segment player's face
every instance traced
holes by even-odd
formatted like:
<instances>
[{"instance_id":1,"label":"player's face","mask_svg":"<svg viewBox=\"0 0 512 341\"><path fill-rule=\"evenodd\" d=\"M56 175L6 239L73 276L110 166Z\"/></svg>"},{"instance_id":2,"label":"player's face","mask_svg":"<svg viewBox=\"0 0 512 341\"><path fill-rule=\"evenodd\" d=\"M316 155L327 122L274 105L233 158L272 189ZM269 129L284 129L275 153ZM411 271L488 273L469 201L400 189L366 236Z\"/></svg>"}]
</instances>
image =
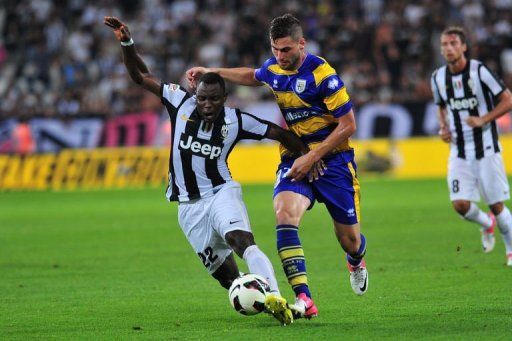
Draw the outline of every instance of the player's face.
<instances>
[{"instance_id":1,"label":"player's face","mask_svg":"<svg viewBox=\"0 0 512 341\"><path fill-rule=\"evenodd\" d=\"M463 57L464 53L467 49L467 45L461 41L460 37L456 34L442 34L441 37L441 53L445 59L449 63L455 63Z\"/></svg>"},{"instance_id":2,"label":"player's face","mask_svg":"<svg viewBox=\"0 0 512 341\"><path fill-rule=\"evenodd\" d=\"M215 121L222 109L226 100L227 96L218 83L214 84L206 84L202 82L198 85L196 93L197 103L197 109L203 120L210 123Z\"/></svg>"},{"instance_id":3,"label":"player's face","mask_svg":"<svg viewBox=\"0 0 512 341\"><path fill-rule=\"evenodd\" d=\"M271 40L271 45L272 51L280 67L285 70L293 70L297 69L300 65L301 61L301 57L304 51L305 45L305 39L301 38L296 42L292 37L288 36L289 37L279 38L275 40Z\"/></svg>"}]
</instances>

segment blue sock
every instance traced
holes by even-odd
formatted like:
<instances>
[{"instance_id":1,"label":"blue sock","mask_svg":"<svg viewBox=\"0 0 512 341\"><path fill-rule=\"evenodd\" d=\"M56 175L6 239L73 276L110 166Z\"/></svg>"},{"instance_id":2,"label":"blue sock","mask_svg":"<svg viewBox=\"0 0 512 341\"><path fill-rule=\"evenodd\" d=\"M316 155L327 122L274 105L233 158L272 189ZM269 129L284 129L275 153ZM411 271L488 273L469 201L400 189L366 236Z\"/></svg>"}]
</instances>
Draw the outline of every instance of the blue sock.
<instances>
[{"instance_id":1,"label":"blue sock","mask_svg":"<svg viewBox=\"0 0 512 341\"><path fill-rule=\"evenodd\" d=\"M303 293L307 295L305 296L311 297L307 282L306 265L303 251L298 234L298 227L293 225L276 225L277 239L277 249L282 262L283 269L296 295Z\"/></svg>"},{"instance_id":2,"label":"blue sock","mask_svg":"<svg viewBox=\"0 0 512 341\"><path fill-rule=\"evenodd\" d=\"M366 252L366 240L364 235L360 234L361 239L361 243L359 248L356 254L351 255L347 254L346 257L347 261L354 267L358 267L361 263L364 256Z\"/></svg>"}]
</instances>

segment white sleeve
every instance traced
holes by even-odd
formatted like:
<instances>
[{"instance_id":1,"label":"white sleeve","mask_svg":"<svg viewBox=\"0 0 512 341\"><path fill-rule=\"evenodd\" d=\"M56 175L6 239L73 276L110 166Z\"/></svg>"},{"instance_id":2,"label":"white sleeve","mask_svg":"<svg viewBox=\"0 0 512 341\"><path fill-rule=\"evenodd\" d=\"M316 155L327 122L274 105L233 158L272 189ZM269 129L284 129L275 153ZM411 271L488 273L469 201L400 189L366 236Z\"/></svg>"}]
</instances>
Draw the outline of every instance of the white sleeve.
<instances>
[{"instance_id":1,"label":"white sleeve","mask_svg":"<svg viewBox=\"0 0 512 341\"><path fill-rule=\"evenodd\" d=\"M267 122L247 113L241 112L240 115L241 120L240 139L246 139L259 140L264 139L270 127L269 121Z\"/></svg>"},{"instance_id":2,"label":"white sleeve","mask_svg":"<svg viewBox=\"0 0 512 341\"><path fill-rule=\"evenodd\" d=\"M479 72L481 81L487 86L494 96L498 96L499 94L505 90L505 88L502 82L496 77L494 75L486 66L482 64L479 68Z\"/></svg>"},{"instance_id":3,"label":"white sleeve","mask_svg":"<svg viewBox=\"0 0 512 341\"><path fill-rule=\"evenodd\" d=\"M183 99L190 97L190 96L186 91L182 90L180 86L176 84L170 83L171 84L163 83L161 85L161 100L164 105L169 104L175 108L179 106Z\"/></svg>"}]
</instances>

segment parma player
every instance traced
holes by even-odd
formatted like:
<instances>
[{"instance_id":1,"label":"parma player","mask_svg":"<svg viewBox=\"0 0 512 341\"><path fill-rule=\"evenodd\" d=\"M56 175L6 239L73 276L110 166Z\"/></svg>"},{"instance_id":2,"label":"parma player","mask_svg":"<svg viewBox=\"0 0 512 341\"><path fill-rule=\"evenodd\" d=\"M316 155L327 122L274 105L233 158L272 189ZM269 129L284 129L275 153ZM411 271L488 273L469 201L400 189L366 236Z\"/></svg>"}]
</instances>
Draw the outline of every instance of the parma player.
<instances>
[{"instance_id":1,"label":"parma player","mask_svg":"<svg viewBox=\"0 0 512 341\"><path fill-rule=\"evenodd\" d=\"M293 322L293 315L285 299L280 295L271 262L255 243L245 206L243 202L240 185L231 178L227 163L227 158L237 142L243 139L258 139L269 138L279 141L295 154L305 154L308 150L306 145L292 133L283 129L276 125L235 109L224 106L226 97L224 80L216 73L205 73L199 80L195 96L189 93L176 84L161 82L151 75L146 65L137 52L132 38L127 26L115 17L105 17L105 24L113 29L122 46L124 63L132 80L145 89L160 97L170 116L172 133L169 168L169 182L166 194L168 200L179 202L178 209L179 223L185 235L206 269L226 290L239 275L239 271L233 255L233 251L247 263L250 272L264 277L270 285L272 293L268 295L264 305L283 325Z\"/></svg>"},{"instance_id":2,"label":"parma player","mask_svg":"<svg viewBox=\"0 0 512 341\"><path fill-rule=\"evenodd\" d=\"M187 71L187 77L192 86L203 73L216 72L229 81L242 85L255 86L267 85L272 91L290 130L309 146L311 151L296 159L285 146L281 146L281 157L274 194L274 208L276 216L277 247L284 271L296 295L296 304L303 307L305 317L309 318L318 315L318 310L313 302L308 284L305 259L299 236L299 224L306 210L310 209L316 200L325 204L332 218L335 233L339 243L345 252L352 289L360 296L368 290L368 275L363 257L366 250L366 241L360 230L360 189L353 149L349 139L356 129L352 103L342 80L328 62L322 58L306 52L306 42L298 19L288 13L272 20L270 28L270 44L274 56L257 69L247 67L233 68L213 68L195 67ZM323 176L313 181L304 178L318 160L324 160L326 167Z\"/></svg>"},{"instance_id":3,"label":"parma player","mask_svg":"<svg viewBox=\"0 0 512 341\"><path fill-rule=\"evenodd\" d=\"M494 229L496 222L505 243L507 264L512 267L512 215L503 202L510 198L509 186L504 167L496 124L496 119L512 110L512 95L500 80L480 61L466 58L467 47L465 31L459 27L448 27L441 35L441 52L447 64L436 70L432 75L431 84L435 103L439 106L440 129L439 134L443 141L450 143L450 154L448 162L448 184L453 207L462 217L481 226L481 239L484 252L491 252L495 246ZM491 211L488 216L474 203L480 201L481 194Z\"/></svg>"}]
</instances>

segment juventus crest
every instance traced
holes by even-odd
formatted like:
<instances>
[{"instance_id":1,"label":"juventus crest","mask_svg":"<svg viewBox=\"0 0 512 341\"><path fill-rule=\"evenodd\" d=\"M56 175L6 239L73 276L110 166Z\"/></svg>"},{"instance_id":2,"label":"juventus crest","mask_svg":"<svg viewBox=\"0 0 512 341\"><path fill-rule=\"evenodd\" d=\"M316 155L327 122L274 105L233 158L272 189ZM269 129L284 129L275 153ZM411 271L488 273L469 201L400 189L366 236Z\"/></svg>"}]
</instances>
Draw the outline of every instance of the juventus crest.
<instances>
[{"instance_id":1,"label":"juventus crest","mask_svg":"<svg viewBox=\"0 0 512 341\"><path fill-rule=\"evenodd\" d=\"M225 139L228 135L229 131L228 126L227 124L224 124L221 129L221 136Z\"/></svg>"}]
</instances>

